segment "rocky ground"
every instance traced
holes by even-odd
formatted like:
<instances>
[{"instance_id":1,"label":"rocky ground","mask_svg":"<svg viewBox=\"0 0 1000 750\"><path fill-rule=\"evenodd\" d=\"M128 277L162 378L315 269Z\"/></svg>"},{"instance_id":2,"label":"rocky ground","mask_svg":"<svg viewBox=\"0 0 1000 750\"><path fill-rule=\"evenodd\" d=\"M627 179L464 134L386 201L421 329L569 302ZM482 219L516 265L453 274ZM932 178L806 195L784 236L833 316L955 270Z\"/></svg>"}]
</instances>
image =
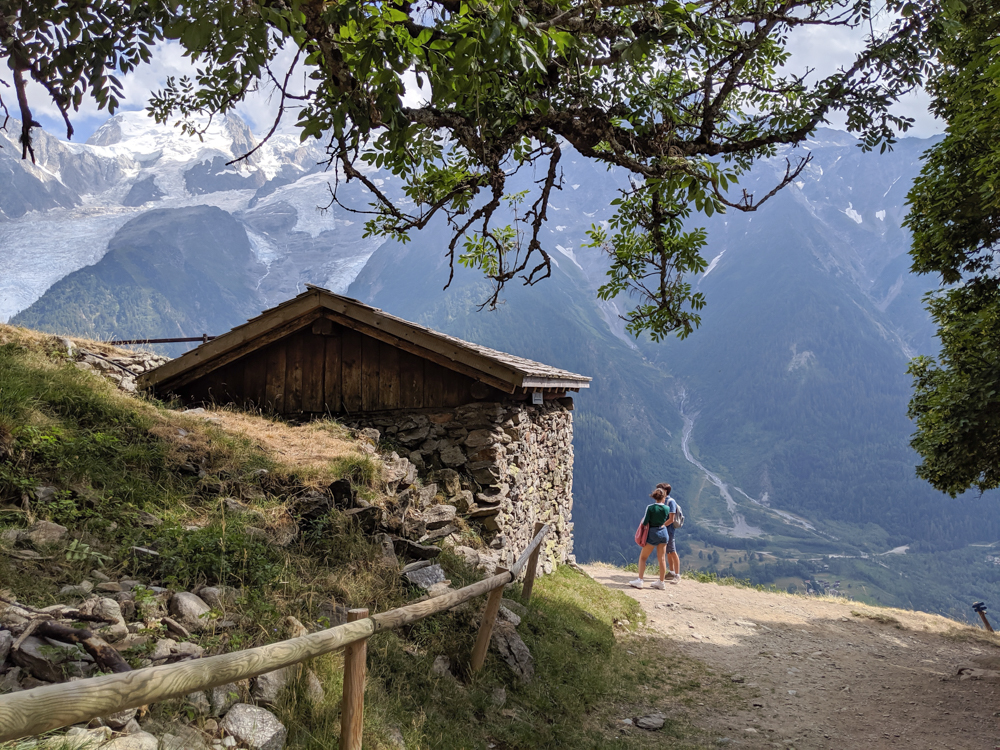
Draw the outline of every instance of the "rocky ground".
<instances>
[{"instance_id":1,"label":"rocky ground","mask_svg":"<svg viewBox=\"0 0 1000 750\"><path fill-rule=\"evenodd\" d=\"M711 734L716 745L755 748L906 748L910 750L1000 748L1000 638L942 617L919 612L867 607L856 602L785 595L685 579L665 590L633 589L627 583L636 575L610 566L588 565L584 570L602 584L625 592L639 602L648 615L648 633L661 643L664 669L670 670L671 655L680 652L728 674L741 695L735 711L693 711L692 720Z\"/></svg>"}]
</instances>

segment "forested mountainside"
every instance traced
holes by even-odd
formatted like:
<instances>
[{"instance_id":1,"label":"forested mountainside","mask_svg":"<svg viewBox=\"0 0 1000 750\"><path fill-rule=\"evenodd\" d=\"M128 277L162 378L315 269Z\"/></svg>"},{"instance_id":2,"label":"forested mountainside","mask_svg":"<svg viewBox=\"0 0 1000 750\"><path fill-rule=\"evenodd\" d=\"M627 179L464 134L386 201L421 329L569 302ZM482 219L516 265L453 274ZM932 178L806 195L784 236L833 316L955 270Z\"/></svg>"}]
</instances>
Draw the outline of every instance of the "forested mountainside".
<instances>
[{"instance_id":1,"label":"forested mountainside","mask_svg":"<svg viewBox=\"0 0 1000 750\"><path fill-rule=\"evenodd\" d=\"M909 439L907 359L934 350L933 329L919 301L934 281L909 275L904 199L928 141L905 139L889 155L864 154L847 134L822 130L807 146L814 158L800 179L754 213L717 215L709 225L708 270L696 281L708 300L702 328L687 339L656 343L628 338L616 313L629 301L599 302L595 295L607 265L599 250L583 247L590 224L606 220L622 178L569 153L543 236L554 263L553 277L530 289L511 284L498 311L476 311L489 292L484 280L461 267L447 292L446 230L431 226L406 245L362 238L362 218L342 212L319 213L330 177L308 163L322 155L283 147L240 173L218 160L242 143L234 123L209 150L182 149L166 136L118 116L81 153L134 160L114 186L72 208L57 208L0 223L5 269L0 296L17 323L104 336L218 333L315 282L348 294L402 316L464 338L590 375L595 383L576 397L575 545L580 559L632 560L632 533L655 481L671 481L690 518L681 549L690 565L799 589L838 590L875 600L966 616L967 601L1000 592L991 546L1000 539L1000 510L994 497L949 500L916 479ZM198 253L200 231L172 230L187 240L159 242L157 224L182 225L217 210L227 238ZM52 262L11 263L10 231L29 232L39 247L52 248ZM765 193L797 151L759 166L743 185ZM53 276L63 279L32 305L23 289L39 289ZM158 281L161 265L171 260L170 283ZM198 269L203 280L175 284ZM72 154L60 153L66 173Z\"/></svg>"}]
</instances>

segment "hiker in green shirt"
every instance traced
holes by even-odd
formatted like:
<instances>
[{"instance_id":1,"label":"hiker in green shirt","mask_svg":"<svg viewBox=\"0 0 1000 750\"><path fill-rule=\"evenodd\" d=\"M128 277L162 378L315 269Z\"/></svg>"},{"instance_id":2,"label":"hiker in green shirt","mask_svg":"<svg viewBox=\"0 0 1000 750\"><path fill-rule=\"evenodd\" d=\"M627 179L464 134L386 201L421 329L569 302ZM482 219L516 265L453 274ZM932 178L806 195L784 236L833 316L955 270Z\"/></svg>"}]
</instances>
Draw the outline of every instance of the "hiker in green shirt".
<instances>
[{"instance_id":1,"label":"hiker in green shirt","mask_svg":"<svg viewBox=\"0 0 1000 750\"><path fill-rule=\"evenodd\" d=\"M665 502L667 494L663 489L657 488L650 496L655 502L647 507L643 523L649 526L646 542L641 552L638 567L638 578L628 583L635 588L643 588L643 580L647 559L655 548L659 566L659 580L652 583L650 588L665 589L664 580L667 572L666 549L669 538L667 525L673 522L673 514Z\"/></svg>"}]
</instances>

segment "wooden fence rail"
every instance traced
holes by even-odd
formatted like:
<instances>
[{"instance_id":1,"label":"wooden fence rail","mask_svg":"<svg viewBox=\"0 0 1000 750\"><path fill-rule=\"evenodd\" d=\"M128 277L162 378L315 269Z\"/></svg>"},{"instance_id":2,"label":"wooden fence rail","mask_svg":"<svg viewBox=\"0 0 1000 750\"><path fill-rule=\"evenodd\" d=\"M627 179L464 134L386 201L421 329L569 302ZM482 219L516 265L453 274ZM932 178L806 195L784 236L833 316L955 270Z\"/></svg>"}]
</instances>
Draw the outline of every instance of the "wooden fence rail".
<instances>
[{"instance_id":1,"label":"wooden fence rail","mask_svg":"<svg viewBox=\"0 0 1000 750\"><path fill-rule=\"evenodd\" d=\"M447 594L353 621L311 634L251 649L189 661L41 687L0 696L0 742L36 735L54 729L251 678L305 661L365 640L376 633L400 627L454 607L497 589L516 579L527 564L532 578L538 559L541 543L550 528L536 525L536 534L511 569ZM360 748L360 723L355 721L356 709L341 714L352 720L350 732L342 721L341 747ZM484 616L479 636L488 642L493 623Z\"/></svg>"}]
</instances>

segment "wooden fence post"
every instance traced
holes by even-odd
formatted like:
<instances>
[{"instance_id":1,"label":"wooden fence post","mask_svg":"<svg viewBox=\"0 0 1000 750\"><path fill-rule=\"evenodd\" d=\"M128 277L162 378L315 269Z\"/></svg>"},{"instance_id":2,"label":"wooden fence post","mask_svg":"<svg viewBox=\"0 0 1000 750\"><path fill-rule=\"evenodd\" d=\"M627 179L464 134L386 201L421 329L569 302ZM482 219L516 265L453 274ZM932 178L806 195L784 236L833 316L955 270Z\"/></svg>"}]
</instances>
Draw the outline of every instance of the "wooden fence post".
<instances>
[{"instance_id":1,"label":"wooden fence post","mask_svg":"<svg viewBox=\"0 0 1000 750\"><path fill-rule=\"evenodd\" d=\"M362 750L365 680L366 676L366 649L367 639L363 639L346 646L344 650L344 668L340 746L340 750ZM369 609L351 609L348 613L348 623L367 618L369 614Z\"/></svg>"},{"instance_id":2,"label":"wooden fence post","mask_svg":"<svg viewBox=\"0 0 1000 750\"><path fill-rule=\"evenodd\" d=\"M491 591L486 604L476 642L471 656L471 672L478 672L484 664L489 645L494 624L500 608L503 595L504 586L501 585ZM507 568L497 567L495 574L498 575L507 572Z\"/></svg>"},{"instance_id":3,"label":"wooden fence post","mask_svg":"<svg viewBox=\"0 0 1000 750\"><path fill-rule=\"evenodd\" d=\"M538 544L532 552L527 563L525 577L522 589L522 600L526 603L530 602L534 582L538 563L539 555L542 544ZM542 522L535 522L532 534L532 539L536 536L544 525Z\"/></svg>"}]
</instances>

